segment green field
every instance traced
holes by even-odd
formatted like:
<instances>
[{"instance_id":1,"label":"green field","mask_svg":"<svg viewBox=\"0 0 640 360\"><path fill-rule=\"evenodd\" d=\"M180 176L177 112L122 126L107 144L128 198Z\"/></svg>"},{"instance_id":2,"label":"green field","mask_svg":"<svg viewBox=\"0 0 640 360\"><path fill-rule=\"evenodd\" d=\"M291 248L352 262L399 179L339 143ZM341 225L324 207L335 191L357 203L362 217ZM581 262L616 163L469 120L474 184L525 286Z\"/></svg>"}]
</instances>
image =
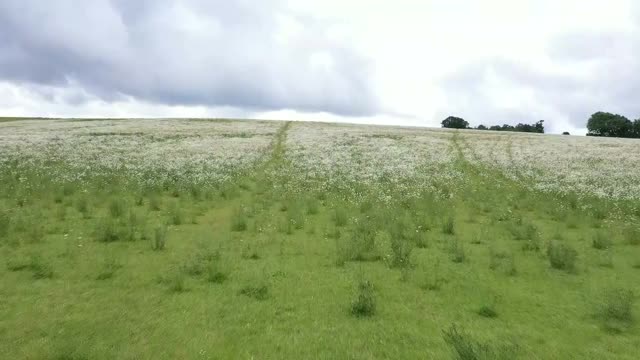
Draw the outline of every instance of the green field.
<instances>
[{"instance_id":1,"label":"green field","mask_svg":"<svg viewBox=\"0 0 640 360\"><path fill-rule=\"evenodd\" d=\"M640 343L639 305L636 297L640 291L640 141L506 133L308 123L213 120L18 120L0 123L0 359L612 359L636 359Z\"/></svg>"}]
</instances>

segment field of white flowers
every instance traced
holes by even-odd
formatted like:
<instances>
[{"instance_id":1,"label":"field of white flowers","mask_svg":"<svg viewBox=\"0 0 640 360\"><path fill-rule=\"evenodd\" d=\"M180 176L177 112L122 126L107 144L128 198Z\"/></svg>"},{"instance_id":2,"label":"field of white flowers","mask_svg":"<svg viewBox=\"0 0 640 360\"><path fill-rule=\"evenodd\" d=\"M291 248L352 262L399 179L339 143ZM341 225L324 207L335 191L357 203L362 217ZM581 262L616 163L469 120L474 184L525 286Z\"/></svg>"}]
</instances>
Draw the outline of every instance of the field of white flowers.
<instances>
[{"instance_id":1,"label":"field of white flowers","mask_svg":"<svg viewBox=\"0 0 640 360\"><path fill-rule=\"evenodd\" d=\"M635 359L640 340L637 320L640 265L640 141L635 140L403 127L297 122L179 119L3 119L0 128L0 359L214 358L305 358L606 359Z\"/></svg>"},{"instance_id":2,"label":"field of white flowers","mask_svg":"<svg viewBox=\"0 0 640 360\"><path fill-rule=\"evenodd\" d=\"M437 129L407 128L310 123L295 123L289 132L285 144L292 177L301 182L312 182L325 187L348 187L354 184L369 186L385 181L398 184L410 182L414 185L429 186L435 182L464 182L464 174L451 165L459 158L458 149L466 160L499 170L512 179L530 182L539 190L566 192L617 199L640 199L640 141L624 139L467 131L459 133L457 145L452 143L454 132ZM124 170L133 179L147 183L161 182L172 176L194 183L218 183L229 179L231 173L253 166L267 156L280 123L263 121L153 120L32 120L0 122L0 164L16 161L23 167L38 169L64 181Z\"/></svg>"},{"instance_id":3,"label":"field of white flowers","mask_svg":"<svg viewBox=\"0 0 640 360\"><path fill-rule=\"evenodd\" d=\"M230 174L250 167L263 158L268 151L279 124L272 122L238 121L173 120L30 120L15 122L0 122L0 164L16 161L20 167L33 169L50 175L60 181L82 180L83 178L124 172L131 180L150 185L160 184L167 180L178 179L183 182L198 184L219 183L229 179Z\"/></svg>"}]
</instances>

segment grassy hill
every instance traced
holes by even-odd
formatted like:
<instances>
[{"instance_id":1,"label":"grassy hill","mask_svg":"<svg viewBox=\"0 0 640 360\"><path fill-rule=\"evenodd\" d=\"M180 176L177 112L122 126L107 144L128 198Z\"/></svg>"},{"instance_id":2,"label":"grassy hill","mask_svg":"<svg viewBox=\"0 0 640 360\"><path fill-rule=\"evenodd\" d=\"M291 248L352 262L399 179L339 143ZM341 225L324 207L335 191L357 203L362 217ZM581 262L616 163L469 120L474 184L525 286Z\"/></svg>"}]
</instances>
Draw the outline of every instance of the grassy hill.
<instances>
[{"instance_id":1,"label":"grassy hill","mask_svg":"<svg viewBox=\"0 0 640 360\"><path fill-rule=\"evenodd\" d=\"M485 359L635 359L640 344L637 296L640 290L640 141L631 140L510 133L289 122L179 119L149 120L18 120L0 123L0 357L8 359L150 359L289 358L370 359L374 358Z\"/></svg>"}]
</instances>

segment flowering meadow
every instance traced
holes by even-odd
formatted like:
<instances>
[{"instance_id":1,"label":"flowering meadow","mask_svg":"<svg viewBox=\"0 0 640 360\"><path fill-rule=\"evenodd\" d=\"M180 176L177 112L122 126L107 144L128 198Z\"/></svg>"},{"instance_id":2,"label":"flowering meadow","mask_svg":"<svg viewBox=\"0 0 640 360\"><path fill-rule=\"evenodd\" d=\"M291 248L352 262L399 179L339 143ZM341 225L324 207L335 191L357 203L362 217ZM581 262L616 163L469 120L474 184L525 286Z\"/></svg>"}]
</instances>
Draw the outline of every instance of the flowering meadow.
<instances>
[{"instance_id":1,"label":"flowering meadow","mask_svg":"<svg viewBox=\"0 0 640 360\"><path fill-rule=\"evenodd\" d=\"M640 345L639 302L640 280L640 140L304 122L183 119L0 119L0 359L387 359L635 359Z\"/></svg>"}]
</instances>

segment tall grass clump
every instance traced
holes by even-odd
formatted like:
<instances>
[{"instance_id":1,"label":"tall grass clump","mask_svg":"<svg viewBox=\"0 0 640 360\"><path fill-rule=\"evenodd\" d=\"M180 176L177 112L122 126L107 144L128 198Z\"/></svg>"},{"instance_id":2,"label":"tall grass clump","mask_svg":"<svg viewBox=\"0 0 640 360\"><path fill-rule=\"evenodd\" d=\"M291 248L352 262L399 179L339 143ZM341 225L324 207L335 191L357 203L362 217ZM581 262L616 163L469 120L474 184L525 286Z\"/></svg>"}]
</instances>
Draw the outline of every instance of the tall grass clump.
<instances>
[{"instance_id":1,"label":"tall grass clump","mask_svg":"<svg viewBox=\"0 0 640 360\"><path fill-rule=\"evenodd\" d=\"M100 220L96 227L96 237L97 241L106 243L118 241L123 239L123 232L119 225L117 221L112 218L107 217Z\"/></svg>"},{"instance_id":2,"label":"tall grass clump","mask_svg":"<svg viewBox=\"0 0 640 360\"><path fill-rule=\"evenodd\" d=\"M513 344L501 346L497 346L490 344L478 341L462 329L460 329L454 324L447 329L443 331L443 340L452 348L454 359L463 360L512 360L518 357L519 348Z\"/></svg>"},{"instance_id":3,"label":"tall grass clump","mask_svg":"<svg viewBox=\"0 0 640 360\"><path fill-rule=\"evenodd\" d=\"M142 239L146 238L144 231L145 223L146 219L137 213L134 209L130 209L129 214L126 220L126 240L130 241L134 241L138 239Z\"/></svg>"},{"instance_id":4,"label":"tall grass clump","mask_svg":"<svg viewBox=\"0 0 640 360\"><path fill-rule=\"evenodd\" d=\"M522 223L522 220L519 220L509 225L508 229L516 241L517 240L537 240L539 236L537 227L531 223Z\"/></svg>"},{"instance_id":5,"label":"tall grass clump","mask_svg":"<svg viewBox=\"0 0 640 360\"><path fill-rule=\"evenodd\" d=\"M175 201L171 203L171 204L168 215L169 217L169 223L173 225L181 225L184 221L184 217L183 212L178 201Z\"/></svg>"},{"instance_id":6,"label":"tall grass clump","mask_svg":"<svg viewBox=\"0 0 640 360\"><path fill-rule=\"evenodd\" d=\"M336 239L336 243L338 255L338 264L340 265L347 261L375 261L380 260L381 256L376 246L376 240L377 232L373 223L365 218L363 218L358 220L349 237L339 238Z\"/></svg>"},{"instance_id":7,"label":"tall grass clump","mask_svg":"<svg viewBox=\"0 0 640 360\"><path fill-rule=\"evenodd\" d=\"M449 216L444 222L442 226L442 232L445 234L450 235L454 235L455 233L455 221L453 217L454 216Z\"/></svg>"},{"instance_id":8,"label":"tall grass clump","mask_svg":"<svg viewBox=\"0 0 640 360\"><path fill-rule=\"evenodd\" d=\"M185 262L181 267L182 271L188 275L196 277L201 275L206 274L208 266L219 258L220 254L216 252L212 252L205 250L201 249L191 255Z\"/></svg>"},{"instance_id":9,"label":"tall grass clump","mask_svg":"<svg viewBox=\"0 0 640 360\"><path fill-rule=\"evenodd\" d=\"M376 312L376 302L374 286L370 281L366 280L360 280L357 285L356 294L354 299L351 303L350 311L353 316L360 317L368 317L373 316Z\"/></svg>"},{"instance_id":10,"label":"tall grass clump","mask_svg":"<svg viewBox=\"0 0 640 360\"><path fill-rule=\"evenodd\" d=\"M392 228L390 242L390 249L391 251L388 257L389 265L394 268L406 268L411 266L411 256L414 246L414 240L409 237L405 232L404 224L400 223L396 223Z\"/></svg>"},{"instance_id":11,"label":"tall grass clump","mask_svg":"<svg viewBox=\"0 0 640 360\"><path fill-rule=\"evenodd\" d=\"M152 241L152 249L156 251L160 251L165 249L166 245L167 233L167 227L162 225L158 226L154 229L154 235Z\"/></svg>"},{"instance_id":12,"label":"tall grass clump","mask_svg":"<svg viewBox=\"0 0 640 360\"><path fill-rule=\"evenodd\" d=\"M342 227L347 225L348 221L348 213L346 209L344 207L338 206L338 207L334 209L333 215L332 217L334 222L337 227Z\"/></svg>"},{"instance_id":13,"label":"tall grass clump","mask_svg":"<svg viewBox=\"0 0 640 360\"><path fill-rule=\"evenodd\" d=\"M161 210L161 200L158 196L154 195L152 195L149 200L149 208L153 211L157 211Z\"/></svg>"},{"instance_id":14,"label":"tall grass clump","mask_svg":"<svg viewBox=\"0 0 640 360\"><path fill-rule=\"evenodd\" d=\"M627 244L629 245L636 246L640 245L640 227L632 225L628 225L623 231L624 238Z\"/></svg>"},{"instance_id":15,"label":"tall grass clump","mask_svg":"<svg viewBox=\"0 0 640 360\"><path fill-rule=\"evenodd\" d=\"M112 199L109 205L109 214L114 218L118 218L122 216L125 212L127 207L126 203L123 199L117 198L113 198L115 199Z\"/></svg>"},{"instance_id":16,"label":"tall grass clump","mask_svg":"<svg viewBox=\"0 0 640 360\"><path fill-rule=\"evenodd\" d=\"M242 209L238 209L234 214L231 220L231 230L235 232L239 232L246 231L248 227L248 221L247 217L245 213Z\"/></svg>"},{"instance_id":17,"label":"tall grass clump","mask_svg":"<svg viewBox=\"0 0 640 360\"><path fill-rule=\"evenodd\" d=\"M609 249L613 244L612 240L602 232L598 231L593 235L592 242L592 246L594 249L603 250Z\"/></svg>"},{"instance_id":18,"label":"tall grass clump","mask_svg":"<svg viewBox=\"0 0 640 360\"><path fill-rule=\"evenodd\" d=\"M489 268L492 270L502 270L505 274L509 276L513 276L517 275L517 271L515 257L513 253L509 253L504 251L497 251L492 246L489 250Z\"/></svg>"},{"instance_id":19,"label":"tall grass clump","mask_svg":"<svg viewBox=\"0 0 640 360\"><path fill-rule=\"evenodd\" d=\"M567 272L574 272L576 269L575 265L577 258L577 251L569 245L563 242L555 241L551 241L547 248L547 254L551 267L555 269L563 270Z\"/></svg>"},{"instance_id":20,"label":"tall grass clump","mask_svg":"<svg viewBox=\"0 0 640 360\"><path fill-rule=\"evenodd\" d=\"M320 205L318 200L313 197L311 197L307 199L306 206L306 213L309 215L314 215L318 214Z\"/></svg>"},{"instance_id":21,"label":"tall grass clump","mask_svg":"<svg viewBox=\"0 0 640 360\"><path fill-rule=\"evenodd\" d=\"M31 271L34 279L48 279L53 278L54 272L50 265L45 262L41 256L37 254L32 254L28 260L21 259L15 260L11 260L7 265L8 270L13 271Z\"/></svg>"},{"instance_id":22,"label":"tall grass clump","mask_svg":"<svg viewBox=\"0 0 640 360\"><path fill-rule=\"evenodd\" d=\"M82 196L76 202L76 210L81 214L84 219L88 219L92 217L91 216L88 199L86 197Z\"/></svg>"},{"instance_id":23,"label":"tall grass clump","mask_svg":"<svg viewBox=\"0 0 640 360\"><path fill-rule=\"evenodd\" d=\"M454 238L453 240L449 242L449 250L448 248L451 258L451 260L455 263L461 263L465 262L466 258L466 254L465 252L463 243L457 238Z\"/></svg>"},{"instance_id":24,"label":"tall grass clump","mask_svg":"<svg viewBox=\"0 0 640 360\"><path fill-rule=\"evenodd\" d=\"M269 293L269 284L265 281L259 281L246 285L240 289L239 294L252 298L259 301L263 301L268 299L270 294Z\"/></svg>"},{"instance_id":25,"label":"tall grass clump","mask_svg":"<svg viewBox=\"0 0 640 360\"><path fill-rule=\"evenodd\" d=\"M182 269L171 268L168 273L159 276L157 280L158 283L164 285L170 293L181 293L187 291L186 281L184 272L180 270Z\"/></svg>"},{"instance_id":26,"label":"tall grass clump","mask_svg":"<svg viewBox=\"0 0 640 360\"><path fill-rule=\"evenodd\" d=\"M296 203L289 207L287 212L288 220L291 224L294 229L299 230L303 229L305 225L305 213L304 204Z\"/></svg>"},{"instance_id":27,"label":"tall grass clump","mask_svg":"<svg viewBox=\"0 0 640 360\"><path fill-rule=\"evenodd\" d=\"M168 288L169 291L175 293L181 293L186 291L185 279L183 275L179 272L168 278L167 282Z\"/></svg>"},{"instance_id":28,"label":"tall grass clump","mask_svg":"<svg viewBox=\"0 0 640 360\"><path fill-rule=\"evenodd\" d=\"M9 234L10 218L8 212L1 210L0 211L0 239L4 238Z\"/></svg>"},{"instance_id":29,"label":"tall grass clump","mask_svg":"<svg viewBox=\"0 0 640 360\"><path fill-rule=\"evenodd\" d=\"M207 271L207 281L214 284L220 284L224 282L228 279L228 273L222 266L222 265L217 262L209 264Z\"/></svg>"},{"instance_id":30,"label":"tall grass clump","mask_svg":"<svg viewBox=\"0 0 640 360\"><path fill-rule=\"evenodd\" d=\"M424 290L432 291L436 291L440 290L442 286L447 280L440 274L440 262L441 261L437 260L434 266L432 271L425 270L425 273L423 277L422 282L419 286Z\"/></svg>"},{"instance_id":31,"label":"tall grass clump","mask_svg":"<svg viewBox=\"0 0 640 360\"><path fill-rule=\"evenodd\" d=\"M117 261L115 258L111 257L106 260L100 273L96 276L96 280L106 280L111 278L115 275L116 271L122 267Z\"/></svg>"},{"instance_id":32,"label":"tall grass clump","mask_svg":"<svg viewBox=\"0 0 640 360\"><path fill-rule=\"evenodd\" d=\"M602 323L605 330L616 333L622 332L634 323L633 309L635 300L635 295L631 290L620 288L608 289L604 294L596 310L596 316Z\"/></svg>"},{"instance_id":33,"label":"tall grass clump","mask_svg":"<svg viewBox=\"0 0 640 360\"><path fill-rule=\"evenodd\" d=\"M495 318L499 316L495 307L495 304L491 303L492 304L485 304L480 307L477 312L480 316L487 318Z\"/></svg>"}]
</instances>

